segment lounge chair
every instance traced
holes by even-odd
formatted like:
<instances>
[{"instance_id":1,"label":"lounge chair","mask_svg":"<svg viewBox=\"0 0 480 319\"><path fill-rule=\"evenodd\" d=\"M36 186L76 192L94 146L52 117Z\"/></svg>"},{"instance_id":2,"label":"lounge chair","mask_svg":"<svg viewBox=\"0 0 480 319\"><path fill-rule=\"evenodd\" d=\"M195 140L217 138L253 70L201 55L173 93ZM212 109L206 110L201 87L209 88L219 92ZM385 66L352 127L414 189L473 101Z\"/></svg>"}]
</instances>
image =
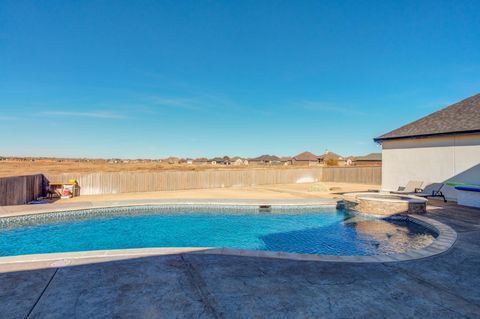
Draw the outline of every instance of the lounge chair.
<instances>
[{"instance_id":1,"label":"lounge chair","mask_svg":"<svg viewBox=\"0 0 480 319\"><path fill-rule=\"evenodd\" d=\"M428 198L429 197L442 197L444 202L447 202L445 197L441 190L445 184L441 183L433 183L428 185L423 189L421 191L412 193L412 195Z\"/></svg>"},{"instance_id":2,"label":"lounge chair","mask_svg":"<svg viewBox=\"0 0 480 319\"><path fill-rule=\"evenodd\" d=\"M421 187L423 183L422 181L409 181L406 185L405 187L399 187L397 191L393 191L390 193L397 194L408 194L412 193L419 192L422 190Z\"/></svg>"}]
</instances>

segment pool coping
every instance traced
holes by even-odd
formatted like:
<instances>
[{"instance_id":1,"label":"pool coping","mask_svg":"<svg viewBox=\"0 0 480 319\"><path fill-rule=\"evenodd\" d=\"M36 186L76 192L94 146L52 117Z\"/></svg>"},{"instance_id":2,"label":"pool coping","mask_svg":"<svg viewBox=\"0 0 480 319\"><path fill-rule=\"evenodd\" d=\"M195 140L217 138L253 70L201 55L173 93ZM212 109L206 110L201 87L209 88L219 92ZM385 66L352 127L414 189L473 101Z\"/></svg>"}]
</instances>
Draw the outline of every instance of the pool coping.
<instances>
[{"instance_id":1,"label":"pool coping","mask_svg":"<svg viewBox=\"0 0 480 319\"><path fill-rule=\"evenodd\" d=\"M350 193L343 196L352 200L361 199L365 199L372 200L380 202L384 202L403 203L405 202L421 204L428 202L428 199L424 198L411 194L399 194L387 192L380 192L376 193L368 192L359 192L355 193ZM383 198L378 195L394 196L401 198Z\"/></svg>"},{"instance_id":2,"label":"pool coping","mask_svg":"<svg viewBox=\"0 0 480 319\"><path fill-rule=\"evenodd\" d=\"M49 204L37 205L6 206L0 207L0 218L7 217L14 217L60 212L74 211L90 209L123 207L156 205L160 206L165 205L194 205L217 206L258 206L262 205L279 206L313 206L336 205L340 199L324 198L319 199L152 199L148 200L144 199L105 201L91 201L68 203L68 202L53 205Z\"/></svg>"},{"instance_id":3,"label":"pool coping","mask_svg":"<svg viewBox=\"0 0 480 319\"><path fill-rule=\"evenodd\" d=\"M451 227L433 219L420 215L402 215L402 217L429 229L438 235L430 245L423 248L402 253L386 255L362 256L342 256L306 254L256 250L208 247L182 247L142 248L107 250L88 251L24 255L0 257L0 272L5 268L14 268L18 266L26 265L30 268L55 268L89 263L102 262L135 258L192 253L197 254L212 254L245 257L270 258L303 261L334 262L365 263L382 263L407 261L431 257L448 251L456 243L457 233ZM184 201L150 201L142 203L132 203L127 206L125 202L112 204L107 206L73 208L69 209L64 208L54 211L17 214L10 216L1 216L0 218L7 217L13 217L100 208L106 208L155 205L162 206L177 205L232 206L250 206L265 205L265 202L241 201ZM312 201L302 200L303 204L284 200L275 203L269 202L273 209L276 206L301 206L305 207L335 205L337 201L329 200L317 200L315 205Z\"/></svg>"}]
</instances>

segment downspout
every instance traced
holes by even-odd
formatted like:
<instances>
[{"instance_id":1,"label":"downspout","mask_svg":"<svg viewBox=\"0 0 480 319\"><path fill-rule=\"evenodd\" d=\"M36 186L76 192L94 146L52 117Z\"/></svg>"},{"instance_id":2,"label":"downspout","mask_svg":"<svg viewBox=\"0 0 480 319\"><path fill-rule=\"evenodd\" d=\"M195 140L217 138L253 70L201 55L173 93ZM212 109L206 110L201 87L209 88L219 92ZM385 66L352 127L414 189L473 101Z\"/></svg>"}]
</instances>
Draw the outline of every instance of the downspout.
<instances>
[{"instance_id":1,"label":"downspout","mask_svg":"<svg viewBox=\"0 0 480 319\"><path fill-rule=\"evenodd\" d=\"M456 135L454 135L453 138L453 172L452 177L456 176Z\"/></svg>"}]
</instances>

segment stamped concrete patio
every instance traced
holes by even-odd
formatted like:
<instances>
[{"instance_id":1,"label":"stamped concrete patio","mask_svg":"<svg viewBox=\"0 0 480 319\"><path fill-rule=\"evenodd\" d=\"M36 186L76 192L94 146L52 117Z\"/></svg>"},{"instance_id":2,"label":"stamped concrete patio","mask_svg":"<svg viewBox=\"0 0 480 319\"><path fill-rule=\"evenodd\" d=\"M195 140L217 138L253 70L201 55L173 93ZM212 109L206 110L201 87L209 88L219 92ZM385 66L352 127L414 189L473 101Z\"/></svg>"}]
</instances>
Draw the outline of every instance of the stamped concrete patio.
<instances>
[{"instance_id":1,"label":"stamped concrete patio","mask_svg":"<svg viewBox=\"0 0 480 319\"><path fill-rule=\"evenodd\" d=\"M367 318L480 318L480 210L440 203L429 208L429 216L453 227L458 233L458 240L451 250L438 256L412 261L392 263L346 263L297 261L214 255L183 254L149 257L65 267L0 273L0 313L2 318Z\"/></svg>"}]
</instances>

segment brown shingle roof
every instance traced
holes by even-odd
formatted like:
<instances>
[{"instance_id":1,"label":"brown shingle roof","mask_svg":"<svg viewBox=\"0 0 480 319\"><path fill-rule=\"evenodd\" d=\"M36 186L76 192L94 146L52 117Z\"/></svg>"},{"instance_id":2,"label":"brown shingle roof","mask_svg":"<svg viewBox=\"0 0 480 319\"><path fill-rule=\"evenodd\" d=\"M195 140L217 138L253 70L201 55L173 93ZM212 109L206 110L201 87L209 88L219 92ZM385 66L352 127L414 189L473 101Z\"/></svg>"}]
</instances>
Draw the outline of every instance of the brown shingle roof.
<instances>
[{"instance_id":1,"label":"brown shingle roof","mask_svg":"<svg viewBox=\"0 0 480 319\"><path fill-rule=\"evenodd\" d=\"M458 133L464 133L480 131L480 93L468 98L422 118L383 135L374 139L377 143L385 140L402 138L449 134Z\"/></svg>"},{"instance_id":2,"label":"brown shingle roof","mask_svg":"<svg viewBox=\"0 0 480 319\"><path fill-rule=\"evenodd\" d=\"M280 161L280 158L274 155L270 155L266 154L267 155L262 155L258 157L250 159L252 161Z\"/></svg>"},{"instance_id":3,"label":"brown shingle roof","mask_svg":"<svg viewBox=\"0 0 480 319\"><path fill-rule=\"evenodd\" d=\"M382 159L382 154L380 153L370 153L370 154L363 156L359 156L354 158L354 160L359 161L381 161Z\"/></svg>"},{"instance_id":4,"label":"brown shingle roof","mask_svg":"<svg viewBox=\"0 0 480 319\"><path fill-rule=\"evenodd\" d=\"M327 151L327 152L317 157L318 159L322 160L335 159L339 159L343 158L342 156L336 153L329 151Z\"/></svg>"},{"instance_id":5,"label":"brown shingle roof","mask_svg":"<svg viewBox=\"0 0 480 319\"><path fill-rule=\"evenodd\" d=\"M299 154L293 157L294 160L301 161L312 161L316 162L317 160L317 156L310 152L306 151L304 152Z\"/></svg>"}]
</instances>

